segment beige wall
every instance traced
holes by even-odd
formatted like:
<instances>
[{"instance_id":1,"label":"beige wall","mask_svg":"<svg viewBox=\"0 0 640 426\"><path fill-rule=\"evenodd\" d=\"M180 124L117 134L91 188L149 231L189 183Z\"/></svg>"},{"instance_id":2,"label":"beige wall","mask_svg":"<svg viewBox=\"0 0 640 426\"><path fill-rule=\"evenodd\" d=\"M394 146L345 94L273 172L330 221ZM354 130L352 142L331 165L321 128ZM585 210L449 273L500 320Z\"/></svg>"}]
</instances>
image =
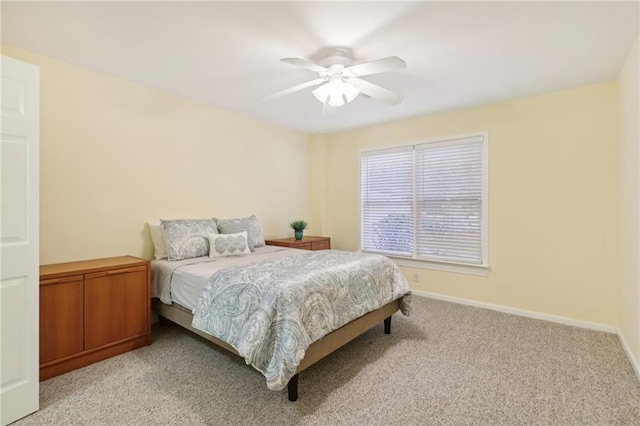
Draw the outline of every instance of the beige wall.
<instances>
[{"instance_id":1,"label":"beige wall","mask_svg":"<svg viewBox=\"0 0 640 426\"><path fill-rule=\"evenodd\" d=\"M323 224L326 222L327 209L326 198L326 186L327 182L326 167L326 145L327 135L311 135L309 138L310 149L309 164L309 188L310 204L312 208L309 214L307 235L330 235L325 232Z\"/></svg>"},{"instance_id":2,"label":"beige wall","mask_svg":"<svg viewBox=\"0 0 640 426\"><path fill-rule=\"evenodd\" d=\"M640 365L640 123L639 119L640 113L638 101L640 97L639 86L639 42L637 38L631 50L619 78L620 114L621 123L620 152L620 178L621 210L621 261L620 310L619 329L635 359L636 365Z\"/></svg>"},{"instance_id":3,"label":"beige wall","mask_svg":"<svg viewBox=\"0 0 640 426\"><path fill-rule=\"evenodd\" d=\"M1 53L39 66L41 78L41 164L40 179L41 217L40 261L44 264L126 254L148 257L152 256L152 247L145 224L148 219L226 217L258 214L267 237L289 235L288 222L306 216L309 208L307 168L309 155L308 138L305 134L288 130L195 101L173 95L4 45Z\"/></svg>"},{"instance_id":4,"label":"beige wall","mask_svg":"<svg viewBox=\"0 0 640 426\"><path fill-rule=\"evenodd\" d=\"M611 82L528 98L392 123L328 136L326 148L326 221L323 226L336 248L354 250L359 248L358 188L359 152L364 149L417 141L427 138L489 131L489 277L482 277L420 269L403 268L409 278L417 271L420 283L411 283L413 289L613 326L617 326L619 265L618 260L618 104L617 83Z\"/></svg>"},{"instance_id":5,"label":"beige wall","mask_svg":"<svg viewBox=\"0 0 640 426\"><path fill-rule=\"evenodd\" d=\"M121 80L5 45L2 53L38 65L41 72L41 264L125 254L150 257L152 252L145 221L156 218L259 215L267 236L289 236L288 221L304 217L310 224L309 234L331 235L334 248L358 249L358 156L361 149L488 130L490 155L489 239L491 272L486 277L404 268L409 277L418 272L420 283L411 283L415 289L614 326L618 325L619 237L618 178L618 84L613 82L330 135L304 135L207 105Z\"/></svg>"}]
</instances>

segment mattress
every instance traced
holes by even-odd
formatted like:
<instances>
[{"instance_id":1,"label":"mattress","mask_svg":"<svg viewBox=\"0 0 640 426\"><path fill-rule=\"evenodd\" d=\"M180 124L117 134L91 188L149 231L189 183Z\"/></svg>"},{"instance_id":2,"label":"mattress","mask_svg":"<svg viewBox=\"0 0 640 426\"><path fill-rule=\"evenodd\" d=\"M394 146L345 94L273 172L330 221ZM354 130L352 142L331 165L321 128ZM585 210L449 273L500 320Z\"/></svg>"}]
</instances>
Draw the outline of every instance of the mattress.
<instances>
[{"instance_id":1,"label":"mattress","mask_svg":"<svg viewBox=\"0 0 640 426\"><path fill-rule=\"evenodd\" d=\"M253 253L245 255L216 258L212 259L207 256L177 261L169 261L165 259L151 261L152 287L152 297L158 297L164 303L169 304L176 303L193 311L201 294L212 274L222 269L230 266L248 264L261 261L302 254L308 251L275 246L263 246L255 249Z\"/></svg>"}]
</instances>

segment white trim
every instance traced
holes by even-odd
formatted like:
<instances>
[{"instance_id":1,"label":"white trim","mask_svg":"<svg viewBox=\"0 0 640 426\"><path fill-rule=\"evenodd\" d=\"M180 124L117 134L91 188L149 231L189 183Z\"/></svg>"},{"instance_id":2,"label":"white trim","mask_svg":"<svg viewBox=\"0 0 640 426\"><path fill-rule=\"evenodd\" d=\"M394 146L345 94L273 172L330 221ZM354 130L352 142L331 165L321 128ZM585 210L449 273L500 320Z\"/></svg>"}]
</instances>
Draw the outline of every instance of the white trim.
<instances>
[{"instance_id":1,"label":"white trim","mask_svg":"<svg viewBox=\"0 0 640 426\"><path fill-rule=\"evenodd\" d=\"M463 137L443 137L422 142L414 144L414 150L416 150L427 147L441 147L459 145L464 144L477 143L481 143L487 140L488 131L484 131L477 134Z\"/></svg>"},{"instance_id":2,"label":"white trim","mask_svg":"<svg viewBox=\"0 0 640 426\"><path fill-rule=\"evenodd\" d=\"M624 350L634 370L639 381L640 379L640 361L636 360L621 331L618 328L617 335Z\"/></svg>"},{"instance_id":3,"label":"white trim","mask_svg":"<svg viewBox=\"0 0 640 426\"><path fill-rule=\"evenodd\" d=\"M413 156L412 160L413 164L412 183L413 191L412 198L413 196L412 207L413 236L412 241L412 256L416 256L417 250L418 220L416 219L418 216L418 203L416 202L417 196L417 169L416 165L417 157L417 152L414 145L412 152ZM362 222L359 227L362 228Z\"/></svg>"},{"instance_id":4,"label":"white trim","mask_svg":"<svg viewBox=\"0 0 640 426\"><path fill-rule=\"evenodd\" d=\"M404 257L397 257L390 255L385 255L394 261L398 266L442 271L447 272L461 273L465 274L481 276L488 276L489 272L489 267L485 265L480 265L466 264L447 262L437 262L425 260L402 258Z\"/></svg>"},{"instance_id":5,"label":"white trim","mask_svg":"<svg viewBox=\"0 0 640 426\"><path fill-rule=\"evenodd\" d=\"M363 153L368 152L385 150L408 146L413 146L430 143L439 142L446 140L456 140L469 138L479 136L485 136L485 142L488 138L488 130L478 130L480 131L449 136L439 136L421 139L401 140L374 147L362 147L358 149L358 158L360 158Z\"/></svg>"},{"instance_id":6,"label":"white trim","mask_svg":"<svg viewBox=\"0 0 640 426\"><path fill-rule=\"evenodd\" d=\"M412 289L412 293L417 295L439 300L482 308L520 316L532 318L572 326L599 331L620 335L617 328L602 324L567 318L549 314L546 314L509 307L503 305L499 305L482 302L434 293L421 291Z\"/></svg>"},{"instance_id":7,"label":"white trim","mask_svg":"<svg viewBox=\"0 0 640 426\"><path fill-rule=\"evenodd\" d=\"M401 145L382 149L360 150L360 159L367 157L377 155L382 152L386 154L390 154L402 152L406 152L413 151L414 145Z\"/></svg>"},{"instance_id":8,"label":"white trim","mask_svg":"<svg viewBox=\"0 0 640 426\"><path fill-rule=\"evenodd\" d=\"M489 136L487 131L481 133L483 140L483 159L482 163L483 171L482 208L482 263L487 269L488 274L489 256L489 179Z\"/></svg>"}]
</instances>

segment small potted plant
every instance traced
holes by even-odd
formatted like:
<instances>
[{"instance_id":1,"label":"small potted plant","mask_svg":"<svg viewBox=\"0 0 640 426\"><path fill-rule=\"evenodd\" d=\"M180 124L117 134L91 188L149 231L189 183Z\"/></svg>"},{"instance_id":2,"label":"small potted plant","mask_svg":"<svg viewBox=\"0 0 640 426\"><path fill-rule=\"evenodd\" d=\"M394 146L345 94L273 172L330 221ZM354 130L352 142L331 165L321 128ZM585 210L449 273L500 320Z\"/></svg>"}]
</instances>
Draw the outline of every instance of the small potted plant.
<instances>
[{"instance_id":1,"label":"small potted plant","mask_svg":"<svg viewBox=\"0 0 640 426\"><path fill-rule=\"evenodd\" d=\"M296 240L302 240L303 236L303 232L307 227L308 226L307 222L306 222L302 220L296 220L290 223L290 227L295 230L294 234Z\"/></svg>"}]
</instances>

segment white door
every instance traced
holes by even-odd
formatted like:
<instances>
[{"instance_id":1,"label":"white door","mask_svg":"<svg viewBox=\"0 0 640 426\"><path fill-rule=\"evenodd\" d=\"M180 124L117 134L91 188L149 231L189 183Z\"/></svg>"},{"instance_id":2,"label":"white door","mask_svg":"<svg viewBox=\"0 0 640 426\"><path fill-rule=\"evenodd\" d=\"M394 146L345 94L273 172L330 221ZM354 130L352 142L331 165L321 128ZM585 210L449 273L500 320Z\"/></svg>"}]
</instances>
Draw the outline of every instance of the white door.
<instances>
[{"instance_id":1,"label":"white door","mask_svg":"<svg viewBox=\"0 0 640 426\"><path fill-rule=\"evenodd\" d=\"M0 390L0 423L5 425L38 410L39 394L39 68L2 55L1 71L0 176L1 181L0 206Z\"/></svg>"}]
</instances>

